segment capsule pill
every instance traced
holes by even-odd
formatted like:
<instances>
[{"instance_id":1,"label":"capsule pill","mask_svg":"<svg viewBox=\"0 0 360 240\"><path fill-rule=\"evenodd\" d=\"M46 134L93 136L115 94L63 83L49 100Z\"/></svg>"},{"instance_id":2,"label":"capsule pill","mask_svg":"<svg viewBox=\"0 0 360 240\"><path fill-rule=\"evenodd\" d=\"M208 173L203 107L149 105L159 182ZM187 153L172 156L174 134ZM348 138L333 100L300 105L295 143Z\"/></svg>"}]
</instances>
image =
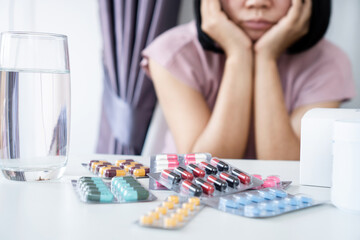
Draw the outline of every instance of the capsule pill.
<instances>
[{"instance_id":1,"label":"capsule pill","mask_svg":"<svg viewBox=\"0 0 360 240\"><path fill-rule=\"evenodd\" d=\"M232 174L238 177L241 183L245 184L249 184L251 181L251 177L246 174L243 172L237 169L233 169L232 172Z\"/></svg>"},{"instance_id":2,"label":"capsule pill","mask_svg":"<svg viewBox=\"0 0 360 240\"><path fill-rule=\"evenodd\" d=\"M180 182L181 178L178 174L174 173L169 170L166 169L162 171L161 176L162 178L172 184L176 184Z\"/></svg>"},{"instance_id":3,"label":"capsule pill","mask_svg":"<svg viewBox=\"0 0 360 240\"><path fill-rule=\"evenodd\" d=\"M190 164L186 167L190 170L188 171L191 171L194 176L197 177L201 178L205 177L205 171L201 169L194 164Z\"/></svg>"},{"instance_id":4,"label":"capsule pill","mask_svg":"<svg viewBox=\"0 0 360 240\"><path fill-rule=\"evenodd\" d=\"M155 163L155 168L158 169L173 169L179 166L179 161L174 159L175 160L157 160Z\"/></svg>"},{"instance_id":5,"label":"capsule pill","mask_svg":"<svg viewBox=\"0 0 360 240\"><path fill-rule=\"evenodd\" d=\"M205 171L207 173L205 174L212 175L216 175L218 171L217 168L206 162L201 162L199 165L199 167Z\"/></svg>"},{"instance_id":6,"label":"capsule pill","mask_svg":"<svg viewBox=\"0 0 360 240\"><path fill-rule=\"evenodd\" d=\"M187 180L186 180L184 181L183 181L182 185L182 189L186 192L193 196L200 196L202 193L202 188L199 186Z\"/></svg>"},{"instance_id":7,"label":"capsule pill","mask_svg":"<svg viewBox=\"0 0 360 240\"><path fill-rule=\"evenodd\" d=\"M117 160L115 163L115 165L122 168L122 166L119 166L126 162L134 162L134 160L132 159L125 159L123 160Z\"/></svg>"},{"instance_id":8,"label":"capsule pill","mask_svg":"<svg viewBox=\"0 0 360 240\"><path fill-rule=\"evenodd\" d=\"M113 166L109 163L101 163L103 164L98 164L95 168L95 169L94 173L96 174L100 174L101 176L101 169L108 167L109 167Z\"/></svg>"},{"instance_id":9,"label":"capsule pill","mask_svg":"<svg viewBox=\"0 0 360 240\"><path fill-rule=\"evenodd\" d=\"M203 153L196 153L194 154L185 154L184 159L185 159L185 163L186 165L193 164L197 164L203 161L206 161L210 156L209 154Z\"/></svg>"},{"instance_id":10,"label":"capsule pill","mask_svg":"<svg viewBox=\"0 0 360 240\"><path fill-rule=\"evenodd\" d=\"M125 176L126 174L126 172L118 167L114 168L106 169L103 175L105 177L109 178L116 177Z\"/></svg>"},{"instance_id":11,"label":"capsule pill","mask_svg":"<svg viewBox=\"0 0 360 240\"><path fill-rule=\"evenodd\" d=\"M166 160L178 160L178 156L175 154L158 154L157 156L156 154L155 161Z\"/></svg>"},{"instance_id":12,"label":"capsule pill","mask_svg":"<svg viewBox=\"0 0 360 240\"><path fill-rule=\"evenodd\" d=\"M130 159L127 161L123 162L119 164L119 167L123 169L126 167L124 166L130 165L134 163L135 163L135 161L131 159Z\"/></svg>"},{"instance_id":13,"label":"capsule pill","mask_svg":"<svg viewBox=\"0 0 360 240\"><path fill-rule=\"evenodd\" d=\"M213 184L216 190L221 191L225 191L227 187L226 181L225 183L223 180L219 179L212 175L210 175L209 177L208 175L207 181Z\"/></svg>"},{"instance_id":14,"label":"capsule pill","mask_svg":"<svg viewBox=\"0 0 360 240\"><path fill-rule=\"evenodd\" d=\"M215 190L214 186L210 184L204 180L200 178L196 178L195 181L195 183L201 186L204 193L208 195L209 195L213 194Z\"/></svg>"},{"instance_id":15,"label":"capsule pill","mask_svg":"<svg viewBox=\"0 0 360 240\"><path fill-rule=\"evenodd\" d=\"M151 170L147 167L141 167L137 169L134 169L133 173L132 174L136 177L145 177L150 171Z\"/></svg>"},{"instance_id":16,"label":"capsule pill","mask_svg":"<svg viewBox=\"0 0 360 240\"><path fill-rule=\"evenodd\" d=\"M187 180L188 180L192 181L193 179L193 175L189 172L183 168L182 167L178 167L174 169L174 172L178 173L182 178L182 179Z\"/></svg>"},{"instance_id":17,"label":"capsule pill","mask_svg":"<svg viewBox=\"0 0 360 240\"><path fill-rule=\"evenodd\" d=\"M217 167L217 168L220 172L224 171L228 171L229 169L229 165L226 163L222 161L217 158L212 158L210 162L210 163L216 167Z\"/></svg>"},{"instance_id":18,"label":"capsule pill","mask_svg":"<svg viewBox=\"0 0 360 240\"><path fill-rule=\"evenodd\" d=\"M223 172L219 175L220 179L227 181L225 182L227 182L229 187L234 188L238 186L240 184L239 179L225 172Z\"/></svg>"}]
</instances>

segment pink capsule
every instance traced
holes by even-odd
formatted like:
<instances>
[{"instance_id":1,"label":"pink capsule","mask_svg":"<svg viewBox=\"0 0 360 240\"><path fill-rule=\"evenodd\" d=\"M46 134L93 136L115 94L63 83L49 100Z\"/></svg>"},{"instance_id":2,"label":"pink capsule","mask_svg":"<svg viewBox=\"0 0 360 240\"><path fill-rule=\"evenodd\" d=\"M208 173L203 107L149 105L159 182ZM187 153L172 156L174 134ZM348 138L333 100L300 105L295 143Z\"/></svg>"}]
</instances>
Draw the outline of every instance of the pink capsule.
<instances>
[{"instance_id":1,"label":"pink capsule","mask_svg":"<svg viewBox=\"0 0 360 240\"><path fill-rule=\"evenodd\" d=\"M195 153L191 154L185 154L184 159L185 159L185 163L186 165L193 164L197 164L204 161L207 161L208 157L209 159L209 154L203 153Z\"/></svg>"},{"instance_id":2,"label":"pink capsule","mask_svg":"<svg viewBox=\"0 0 360 240\"><path fill-rule=\"evenodd\" d=\"M157 155L156 155L155 159L156 161L163 160L177 160L178 162L178 155L176 154L159 154Z\"/></svg>"},{"instance_id":3,"label":"pink capsule","mask_svg":"<svg viewBox=\"0 0 360 240\"><path fill-rule=\"evenodd\" d=\"M163 160L156 160L156 168L159 169L173 169L179 166L179 161L174 159L169 160L165 160L161 159Z\"/></svg>"}]
</instances>

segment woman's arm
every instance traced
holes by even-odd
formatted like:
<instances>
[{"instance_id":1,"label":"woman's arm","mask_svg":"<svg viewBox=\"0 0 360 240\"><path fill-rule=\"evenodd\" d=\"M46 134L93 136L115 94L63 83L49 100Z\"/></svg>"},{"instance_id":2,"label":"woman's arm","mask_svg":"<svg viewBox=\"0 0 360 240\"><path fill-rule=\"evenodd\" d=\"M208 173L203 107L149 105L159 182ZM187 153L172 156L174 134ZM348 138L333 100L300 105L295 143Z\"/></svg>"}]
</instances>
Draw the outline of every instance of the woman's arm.
<instances>
[{"instance_id":1,"label":"woman's arm","mask_svg":"<svg viewBox=\"0 0 360 240\"><path fill-rule=\"evenodd\" d=\"M308 25L311 13L311 0L293 0L292 5L287 15L275 26L262 36L255 46L255 93L254 100L256 149L258 159L277 159L298 160L300 157L300 133L301 119L305 112L315 107L339 107L339 102L329 102L303 106L296 109L289 115L286 108L276 60L283 51L298 39L307 33L308 29Z\"/></svg>"},{"instance_id":2,"label":"woman's arm","mask_svg":"<svg viewBox=\"0 0 360 240\"><path fill-rule=\"evenodd\" d=\"M201 8L203 18L202 25L203 30L215 40L224 50L226 54L226 59L224 72L215 105L211 113L203 96L198 92L187 86L173 76L164 68L150 59L149 67L152 76L159 101L162 107L170 129L173 134L177 148L179 153L192 152L209 152L216 156L228 158L240 158L243 156L247 143L249 129L253 91L253 55L251 47L251 42L241 30L236 25L231 22L221 10L219 1L207 0L203 0Z\"/></svg>"},{"instance_id":3,"label":"woman's arm","mask_svg":"<svg viewBox=\"0 0 360 240\"><path fill-rule=\"evenodd\" d=\"M309 110L316 107L331 107L335 108L339 106L339 102L327 102L302 106L296 109L289 115L286 108L276 62L258 57L256 61L255 99L255 129L257 156L258 159L300 160L300 129L302 116Z\"/></svg>"},{"instance_id":4,"label":"woman's arm","mask_svg":"<svg viewBox=\"0 0 360 240\"><path fill-rule=\"evenodd\" d=\"M165 69L151 59L149 63L150 70L159 101L170 129L174 137L178 152L180 153L193 152L209 152L216 156L230 158L242 158L246 146L249 128L252 93L251 52L248 57L242 56L250 61L243 62L238 58L235 57L227 58L221 85L218 94L213 112L211 112L202 94L191 88L175 78Z\"/></svg>"}]
</instances>

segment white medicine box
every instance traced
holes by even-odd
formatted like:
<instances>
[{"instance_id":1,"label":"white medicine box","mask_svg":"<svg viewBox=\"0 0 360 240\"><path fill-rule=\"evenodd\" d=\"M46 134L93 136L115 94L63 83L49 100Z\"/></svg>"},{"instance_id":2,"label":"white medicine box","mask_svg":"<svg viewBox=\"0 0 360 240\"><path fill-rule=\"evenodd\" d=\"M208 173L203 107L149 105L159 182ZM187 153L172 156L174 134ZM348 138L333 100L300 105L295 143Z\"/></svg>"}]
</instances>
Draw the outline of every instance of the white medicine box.
<instances>
[{"instance_id":1,"label":"white medicine box","mask_svg":"<svg viewBox=\"0 0 360 240\"><path fill-rule=\"evenodd\" d=\"M332 150L333 124L335 120L360 120L360 109L341 109L321 108L317 108L309 111L304 115L301 121L301 138L300 161L300 184L305 185L328 187L331 187L332 169Z\"/></svg>"}]
</instances>

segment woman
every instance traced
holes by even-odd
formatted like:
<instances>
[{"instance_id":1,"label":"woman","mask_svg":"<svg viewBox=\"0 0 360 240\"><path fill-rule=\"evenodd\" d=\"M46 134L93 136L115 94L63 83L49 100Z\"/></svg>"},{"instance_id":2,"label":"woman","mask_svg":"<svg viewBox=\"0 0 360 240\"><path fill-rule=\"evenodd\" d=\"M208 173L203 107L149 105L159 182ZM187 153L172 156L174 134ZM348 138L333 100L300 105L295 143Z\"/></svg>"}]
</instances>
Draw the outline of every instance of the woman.
<instances>
[{"instance_id":1,"label":"woman","mask_svg":"<svg viewBox=\"0 0 360 240\"><path fill-rule=\"evenodd\" d=\"M299 160L300 152L300 133L301 119L305 112L316 107L339 107L340 103L354 96L350 64L344 53L335 46L322 38L328 25L329 17L317 29L313 27L324 19L317 20L316 15L312 15L313 4L310 0L202 0L201 5L201 15L197 31L194 22L168 31L152 43L143 53L145 58L143 65L153 80L159 101L175 142L176 148L170 144L164 147L164 152L209 152L216 156L224 158L246 158ZM330 2L322 1L326 3L330 12ZM170 134L167 140L171 142Z\"/></svg>"}]
</instances>

